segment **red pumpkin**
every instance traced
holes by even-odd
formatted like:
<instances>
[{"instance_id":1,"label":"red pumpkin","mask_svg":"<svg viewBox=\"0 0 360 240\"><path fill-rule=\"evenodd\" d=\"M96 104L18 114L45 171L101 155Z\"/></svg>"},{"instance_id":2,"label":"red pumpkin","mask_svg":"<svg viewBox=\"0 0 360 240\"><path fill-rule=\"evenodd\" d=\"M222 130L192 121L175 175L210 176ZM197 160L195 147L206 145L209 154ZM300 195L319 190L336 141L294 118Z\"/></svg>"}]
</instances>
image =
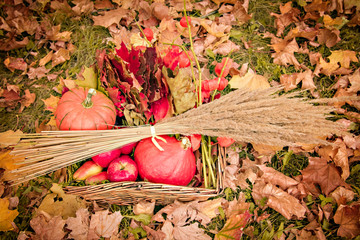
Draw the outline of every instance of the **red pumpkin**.
<instances>
[{"instance_id":1,"label":"red pumpkin","mask_svg":"<svg viewBox=\"0 0 360 240\"><path fill-rule=\"evenodd\" d=\"M166 143L160 139L155 139L164 151L160 151L152 142L151 138L141 140L137 146L134 153L134 159L138 166L139 174L141 178L150 182L177 185L182 185L184 186L190 183L195 174L196 169L195 158L194 154L193 154L190 142L188 138L184 138L183 141L178 141L175 137L163 136L159 136L166 140Z\"/></svg>"},{"instance_id":2,"label":"red pumpkin","mask_svg":"<svg viewBox=\"0 0 360 240\"><path fill-rule=\"evenodd\" d=\"M116 117L116 111L113 102L105 95L99 91L91 90L91 91L87 88L74 88L62 95L55 112L55 116L57 127L61 130L102 130L111 129L115 123Z\"/></svg>"}]
</instances>

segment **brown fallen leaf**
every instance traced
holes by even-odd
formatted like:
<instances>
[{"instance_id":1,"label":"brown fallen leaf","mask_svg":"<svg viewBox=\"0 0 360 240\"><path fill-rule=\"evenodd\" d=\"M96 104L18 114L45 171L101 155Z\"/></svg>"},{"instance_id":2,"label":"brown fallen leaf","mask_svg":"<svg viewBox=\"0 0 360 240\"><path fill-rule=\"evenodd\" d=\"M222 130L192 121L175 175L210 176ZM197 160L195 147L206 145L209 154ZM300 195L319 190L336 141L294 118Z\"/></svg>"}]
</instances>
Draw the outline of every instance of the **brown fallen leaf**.
<instances>
[{"instance_id":1,"label":"brown fallen leaf","mask_svg":"<svg viewBox=\"0 0 360 240\"><path fill-rule=\"evenodd\" d=\"M56 97L52 95L50 95L50 97L44 100L43 98L42 101L44 102L45 106L45 110L52 111L50 112L55 112L55 111L57 107L58 101L61 99L58 97Z\"/></svg>"},{"instance_id":2,"label":"brown fallen leaf","mask_svg":"<svg viewBox=\"0 0 360 240\"><path fill-rule=\"evenodd\" d=\"M34 78L40 79L46 76L46 75L50 70L51 69L47 69L43 66L36 68L30 67L27 73L27 74L30 80L31 79L36 79Z\"/></svg>"},{"instance_id":3,"label":"brown fallen leaf","mask_svg":"<svg viewBox=\"0 0 360 240\"><path fill-rule=\"evenodd\" d=\"M295 216L299 219L305 217L306 208L302 206L298 199L297 199L286 192L269 183L266 184L264 181L258 181L254 183L252 194L253 198L257 201L261 201L265 196L267 199L266 205L272 208L282 214L285 218L290 219Z\"/></svg>"},{"instance_id":4,"label":"brown fallen leaf","mask_svg":"<svg viewBox=\"0 0 360 240\"><path fill-rule=\"evenodd\" d=\"M211 240L212 238L206 234L205 235L204 229L200 228L199 229L198 223L192 223L192 224L185 226L175 226L173 230L173 233L174 239L185 239L204 240Z\"/></svg>"},{"instance_id":5,"label":"brown fallen leaf","mask_svg":"<svg viewBox=\"0 0 360 240\"><path fill-rule=\"evenodd\" d=\"M340 205L336 211L334 218L335 223L340 225L339 229L338 227L337 235L343 237L350 238L354 238L360 235L360 203L356 202L349 205Z\"/></svg>"},{"instance_id":6,"label":"brown fallen leaf","mask_svg":"<svg viewBox=\"0 0 360 240\"><path fill-rule=\"evenodd\" d=\"M40 66L45 66L48 62L52 60L53 54L53 50L51 50L46 56L41 59L40 58L39 65Z\"/></svg>"},{"instance_id":7,"label":"brown fallen leaf","mask_svg":"<svg viewBox=\"0 0 360 240\"><path fill-rule=\"evenodd\" d=\"M69 217L75 217L77 210L86 207L86 202L79 197L75 195L65 194L61 186L55 183L54 182L50 190L54 193L49 194L43 199L37 211L41 211L45 212L51 216L62 216L65 220Z\"/></svg>"},{"instance_id":8,"label":"brown fallen leaf","mask_svg":"<svg viewBox=\"0 0 360 240\"><path fill-rule=\"evenodd\" d=\"M68 50L64 48L60 48L59 50L55 52L52 56L52 67L54 67L59 64L63 63L68 60L70 60L70 54L69 50Z\"/></svg>"},{"instance_id":9,"label":"brown fallen leaf","mask_svg":"<svg viewBox=\"0 0 360 240\"><path fill-rule=\"evenodd\" d=\"M19 58L9 57L5 59L3 63L11 72L15 72L13 71L18 70L24 71L26 70L28 65L27 64L24 60L23 58Z\"/></svg>"},{"instance_id":10,"label":"brown fallen leaf","mask_svg":"<svg viewBox=\"0 0 360 240\"><path fill-rule=\"evenodd\" d=\"M333 159L336 166L340 167L342 170L341 176L343 180L346 180L350 175L350 170L349 166L348 153L346 145L339 137L335 142L337 150L336 154Z\"/></svg>"},{"instance_id":11,"label":"brown fallen leaf","mask_svg":"<svg viewBox=\"0 0 360 240\"><path fill-rule=\"evenodd\" d=\"M315 220L313 220L307 225L297 234L296 239L303 240L308 240L312 239L317 240L326 240L326 237L324 233L320 224Z\"/></svg>"},{"instance_id":12,"label":"brown fallen leaf","mask_svg":"<svg viewBox=\"0 0 360 240\"><path fill-rule=\"evenodd\" d=\"M337 43L341 41L340 35L340 31L337 29L330 30L328 29L319 29L317 36L318 41L320 44L324 44L329 48L330 48L336 45Z\"/></svg>"},{"instance_id":13,"label":"brown fallen leaf","mask_svg":"<svg viewBox=\"0 0 360 240\"><path fill-rule=\"evenodd\" d=\"M298 17L300 13L300 10L292 7L292 2L290 1L283 5L280 5L280 10L281 14L271 13L271 16L275 16L276 18L275 23L277 27L277 31L276 35L279 36L281 35L287 26L294 22L299 22Z\"/></svg>"},{"instance_id":14,"label":"brown fallen leaf","mask_svg":"<svg viewBox=\"0 0 360 240\"><path fill-rule=\"evenodd\" d=\"M356 27L354 26L360 25L360 12L357 12L357 14L351 18L349 22L346 24L351 27Z\"/></svg>"},{"instance_id":15,"label":"brown fallen leaf","mask_svg":"<svg viewBox=\"0 0 360 240\"><path fill-rule=\"evenodd\" d=\"M30 220L30 224L31 228L35 231L36 235L33 235L34 239L46 239L61 240L65 237L66 233L64 232L63 228L65 224L65 220L63 220L61 216L56 216L52 217L45 213L39 215L35 217Z\"/></svg>"},{"instance_id":16,"label":"brown fallen leaf","mask_svg":"<svg viewBox=\"0 0 360 240\"><path fill-rule=\"evenodd\" d=\"M2 168L6 170L13 170L18 168L21 166L15 164L16 162L20 162L25 159L22 157L11 155L11 151L1 150L0 153L0 168ZM6 177L6 171L5 173L5 179Z\"/></svg>"},{"instance_id":17,"label":"brown fallen leaf","mask_svg":"<svg viewBox=\"0 0 360 240\"><path fill-rule=\"evenodd\" d=\"M289 188L290 187L295 186L299 184L299 182L294 179L289 177L278 171L270 167L262 166L264 165L260 165L258 166L263 173L263 174L261 177L261 179L265 181L266 183L270 183L274 185L278 186L283 190L285 190Z\"/></svg>"},{"instance_id":18,"label":"brown fallen leaf","mask_svg":"<svg viewBox=\"0 0 360 240\"><path fill-rule=\"evenodd\" d=\"M36 97L35 93L31 93L28 89L25 90L25 94L22 98L20 102L21 105L19 111L21 113L25 107L28 107L35 101Z\"/></svg>"},{"instance_id":19,"label":"brown fallen leaf","mask_svg":"<svg viewBox=\"0 0 360 240\"><path fill-rule=\"evenodd\" d=\"M297 60L294 54L294 53L299 51L300 49L295 39L295 37L292 41L284 40L281 41L277 43L271 45L271 46L276 52L271 55L274 59L274 63L277 64L285 66L292 65L294 65L297 70L300 66L300 64Z\"/></svg>"},{"instance_id":20,"label":"brown fallen leaf","mask_svg":"<svg viewBox=\"0 0 360 240\"><path fill-rule=\"evenodd\" d=\"M334 29L339 29L343 27L348 21L346 18L342 17L336 17L334 20L331 16L327 15L324 15L323 18L323 22L325 27L331 30Z\"/></svg>"},{"instance_id":21,"label":"brown fallen leaf","mask_svg":"<svg viewBox=\"0 0 360 240\"><path fill-rule=\"evenodd\" d=\"M124 19L128 19L130 14L128 10L126 10L123 8L118 8L116 9L104 12L104 14L97 16L93 16L94 25L97 26L102 26L106 28L110 27L112 24L119 25L121 20Z\"/></svg>"},{"instance_id":22,"label":"brown fallen leaf","mask_svg":"<svg viewBox=\"0 0 360 240\"><path fill-rule=\"evenodd\" d=\"M16 130L15 132L11 130L8 130L8 131L0 133L0 148L5 148L7 147L16 145L20 140L23 135L23 132L20 130Z\"/></svg>"},{"instance_id":23,"label":"brown fallen leaf","mask_svg":"<svg viewBox=\"0 0 360 240\"><path fill-rule=\"evenodd\" d=\"M236 1L236 2L233 9L231 13L231 15L233 15L238 22L238 25L240 25L245 23L249 21L252 17L252 15L249 15L247 10L247 6L245 6L245 2L246 2L245 0L243 5L240 1Z\"/></svg>"},{"instance_id":24,"label":"brown fallen leaf","mask_svg":"<svg viewBox=\"0 0 360 240\"><path fill-rule=\"evenodd\" d=\"M133 208L133 213L134 211L135 215L144 214L149 214L147 215L153 216L154 212L155 205L155 201L150 201L152 202L146 201L140 201L140 202L134 205Z\"/></svg>"},{"instance_id":25,"label":"brown fallen leaf","mask_svg":"<svg viewBox=\"0 0 360 240\"><path fill-rule=\"evenodd\" d=\"M12 224L11 224L18 215L19 214L17 210L9 210L9 200L6 198L1 198L0 201L0 231L6 231L13 230L14 228Z\"/></svg>"},{"instance_id":26,"label":"brown fallen leaf","mask_svg":"<svg viewBox=\"0 0 360 240\"><path fill-rule=\"evenodd\" d=\"M327 11L329 3L330 2L324 2L321 0L313 0L313 1L307 4L304 8L305 11L308 12L313 12L317 11L319 12L323 12Z\"/></svg>"},{"instance_id":27,"label":"brown fallen leaf","mask_svg":"<svg viewBox=\"0 0 360 240\"><path fill-rule=\"evenodd\" d=\"M346 205L346 204L354 199L355 195L355 193L351 190L347 189L343 187L339 187L331 193L330 196L331 197L337 202L338 206L342 205Z\"/></svg>"},{"instance_id":28,"label":"brown fallen leaf","mask_svg":"<svg viewBox=\"0 0 360 240\"><path fill-rule=\"evenodd\" d=\"M303 181L311 186L318 184L321 188L322 192L327 196L334 190L339 186L343 186L349 189L349 185L345 183L336 167L332 163L328 164L326 160L322 158L310 157L309 160L309 165L302 171Z\"/></svg>"},{"instance_id":29,"label":"brown fallen leaf","mask_svg":"<svg viewBox=\"0 0 360 240\"><path fill-rule=\"evenodd\" d=\"M92 1L88 0L75 0L71 2L76 5L75 6L71 8L75 14L79 16L83 14L86 15L90 14L94 9L94 3Z\"/></svg>"},{"instance_id":30,"label":"brown fallen leaf","mask_svg":"<svg viewBox=\"0 0 360 240\"><path fill-rule=\"evenodd\" d=\"M258 90L265 89L270 87L270 85L265 77L261 75L259 75L255 73L251 70L250 70L244 75L246 76L241 77L238 75L233 76L231 80L229 81L229 85L233 88L237 89L239 88L243 88L247 89L251 91L254 90Z\"/></svg>"},{"instance_id":31,"label":"brown fallen leaf","mask_svg":"<svg viewBox=\"0 0 360 240\"><path fill-rule=\"evenodd\" d=\"M70 230L69 238L72 238L76 240L85 240L88 238L88 234L90 221L90 215L88 209L84 208L81 208L76 211L76 217L69 217L66 221L66 228Z\"/></svg>"},{"instance_id":32,"label":"brown fallen leaf","mask_svg":"<svg viewBox=\"0 0 360 240\"><path fill-rule=\"evenodd\" d=\"M72 32L70 31L68 31L60 32L61 26L59 25L55 26L53 26L47 31L46 32L46 37L48 40L55 41L61 41L66 42L71 40L71 36Z\"/></svg>"},{"instance_id":33,"label":"brown fallen leaf","mask_svg":"<svg viewBox=\"0 0 360 240\"><path fill-rule=\"evenodd\" d=\"M23 40L19 41L13 36L11 36L11 37L3 39L0 39L0 50L5 51L9 51L15 49L21 48L26 46L29 42L28 36L27 38L26 36Z\"/></svg>"},{"instance_id":34,"label":"brown fallen leaf","mask_svg":"<svg viewBox=\"0 0 360 240\"><path fill-rule=\"evenodd\" d=\"M117 234L119 230L119 225L123 217L119 211L112 213L109 214L109 210L105 210L103 211L99 211L92 215L91 218L90 224L89 231L90 236L98 236L97 240L100 237L109 238L113 235Z\"/></svg>"},{"instance_id":35,"label":"brown fallen leaf","mask_svg":"<svg viewBox=\"0 0 360 240\"><path fill-rule=\"evenodd\" d=\"M349 89L347 90L352 93L356 93L356 92L360 91L360 68L358 68L352 75L348 77L348 79L351 85Z\"/></svg>"},{"instance_id":36,"label":"brown fallen leaf","mask_svg":"<svg viewBox=\"0 0 360 240\"><path fill-rule=\"evenodd\" d=\"M339 63L342 67L347 68L351 67L350 66L350 62L352 61L355 62L359 62L358 58L356 57L356 53L355 51L345 50L334 50L336 51L332 51L330 56L328 57L330 61L330 63L336 64Z\"/></svg>"}]
</instances>

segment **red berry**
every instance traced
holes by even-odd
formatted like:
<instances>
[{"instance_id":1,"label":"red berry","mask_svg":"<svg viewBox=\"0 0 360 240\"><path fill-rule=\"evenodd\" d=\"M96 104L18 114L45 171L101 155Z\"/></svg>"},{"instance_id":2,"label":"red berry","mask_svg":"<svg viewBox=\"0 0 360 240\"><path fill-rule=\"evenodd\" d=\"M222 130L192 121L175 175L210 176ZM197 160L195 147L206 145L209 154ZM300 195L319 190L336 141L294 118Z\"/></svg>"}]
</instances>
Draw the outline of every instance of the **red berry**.
<instances>
[{"instance_id":1,"label":"red berry","mask_svg":"<svg viewBox=\"0 0 360 240\"><path fill-rule=\"evenodd\" d=\"M180 25L183 27L188 27L187 22L185 17L182 17L180 21ZM191 23L191 18L188 17L188 21L190 25Z\"/></svg>"},{"instance_id":2,"label":"red berry","mask_svg":"<svg viewBox=\"0 0 360 240\"><path fill-rule=\"evenodd\" d=\"M188 57L185 52L182 52L179 56L179 68L185 68L190 66L190 61Z\"/></svg>"},{"instance_id":3,"label":"red berry","mask_svg":"<svg viewBox=\"0 0 360 240\"><path fill-rule=\"evenodd\" d=\"M148 41L152 41L153 37L153 32L150 28L146 28L142 30L144 31L143 32L148 40ZM143 35L141 32L141 36L143 37Z\"/></svg>"}]
</instances>

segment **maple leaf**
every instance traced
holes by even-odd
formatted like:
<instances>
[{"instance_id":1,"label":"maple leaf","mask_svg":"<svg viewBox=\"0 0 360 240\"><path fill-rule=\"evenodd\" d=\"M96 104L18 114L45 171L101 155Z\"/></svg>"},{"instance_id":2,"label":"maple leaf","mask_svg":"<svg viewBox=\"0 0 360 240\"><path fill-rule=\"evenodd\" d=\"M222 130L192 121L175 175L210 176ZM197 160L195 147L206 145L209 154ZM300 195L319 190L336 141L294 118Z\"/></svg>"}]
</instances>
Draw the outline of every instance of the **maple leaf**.
<instances>
[{"instance_id":1,"label":"maple leaf","mask_svg":"<svg viewBox=\"0 0 360 240\"><path fill-rule=\"evenodd\" d=\"M9 200L6 198L1 198L0 201L0 231L6 231L13 230L14 228L11 223L13 222L13 221L18 215L19 214L17 210L10 210L8 209L9 205Z\"/></svg>"},{"instance_id":2,"label":"maple leaf","mask_svg":"<svg viewBox=\"0 0 360 240\"><path fill-rule=\"evenodd\" d=\"M317 240L326 240L326 238L321 226L320 225L315 219L312 221L307 225L297 234L296 239L303 240L308 240L312 239Z\"/></svg>"},{"instance_id":3,"label":"maple leaf","mask_svg":"<svg viewBox=\"0 0 360 240\"><path fill-rule=\"evenodd\" d=\"M309 160L309 165L302 171L303 181L308 184L314 187L314 184L318 184L321 188L322 192L327 195L334 190L339 186L343 186L349 188L349 186L344 181L341 177L339 172L333 164L328 164L326 160L321 158L311 157Z\"/></svg>"},{"instance_id":4,"label":"maple leaf","mask_svg":"<svg viewBox=\"0 0 360 240\"><path fill-rule=\"evenodd\" d=\"M8 131L0 133L0 148L5 148L7 147L16 145L20 140L23 135L23 132L20 130L18 130L15 132L11 130L8 130Z\"/></svg>"},{"instance_id":5,"label":"maple leaf","mask_svg":"<svg viewBox=\"0 0 360 240\"><path fill-rule=\"evenodd\" d=\"M27 73L27 74L30 80L31 79L36 79L34 78L40 79L46 76L46 75L50 70L51 69L47 69L43 66L36 68L30 67L28 72Z\"/></svg>"},{"instance_id":6,"label":"maple leaf","mask_svg":"<svg viewBox=\"0 0 360 240\"><path fill-rule=\"evenodd\" d=\"M51 217L45 213L37 216L31 219L30 224L30 225L35 232L36 234L34 239L46 239L61 240L65 237L66 233L64 232L63 228L65 224L65 220L63 220L61 216L57 216Z\"/></svg>"},{"instance_id":7,"label":"maple leaf","mask_svg":"<svg viewBox=\"0 0 360 240\"><path fill-rule=\"evenodd\" d=\"M251 70L250 70L244 75L246 76L241 77L238 75L233 76L231 80L230 79L229 84L231 87L236 89L241 88L247 89L251 91L256 90L260 90L265 89L270 87L270 85L265 77L257 74L255 73Z\"/></svg>"},{"instance_id":8,"label":"maple leaf","mask_svg":"<svg viewBox=\"0 0 360 240\"><path fill-rule=\"evenodd\" d=\"M347 189L343 187L339 187L331 193L330 196L331 197L337 202L338 206L342 205L346 205L346 204L354 199L355 193L351 190Z\"/></svg>"},{"instance_id":9,"label":"maple leaf","mask_svg":"<svg viewBox=\"0 0 360 240\"><path fill-rule=\"evenodd\" d=\"M4 65L12 72L16 71L14 70L19 70L24 71L26 70L28 65L27 64L24 60L25 59L21 58L8 57L8 58L4 60Z\"/></svg>"},{"instance_id":10,"label":"maple leaf","mask_svg":"<svg viewBox=\"0 0 360 240\"><path fill-rule=\"evenodd\" d=\"M331 55L328 57L330 61L330 63L339 63L342 67L347 68L351 67L350 66L350 61L357 62L359 61L357 57L356 58L356 53L355 51L345 50L334 50L336 51L332 51Z\"/></svg>"},{"instance_id":11,"label":"maple leaf","mask_svg":"<svg viewBox=\"0 0 360 240\"><path fill-rule=\"evenodd\" d=\"M173 230L173 233L174 239L185 239L204 240L208 240L212 239L211 237L205 234L204 229L202 229L198 227L198 223L192 223L192 224L185 226L175 226Z\"/></svg>"},{"instance_id":12,"label":"maple leaf","mask_svg":"<svg viewBox=\"0 0 360 240\"><path fill-rule=\"evenodd\" d=\"M306 210L304 206L302 206L298 199L297 199L286 192L269 183L266 184L264 181L257 181L254 185L252 195L255 200L260 201L265 197L267 200L266 205L272 208L282 214L285 218L290 219L294 216L298 218L304 218Z\"/></svg>"},{"instance_id":13,"label":"maple leaf","mask_svg":"<svg viewBox=\"0 0 360 240\"><path fill-rule=\"evenodd\" d=\"M240 213L231 215L227 220L224 226L215 236L215 240L236 239L241 239L241 238L243 234L243 230L246 225L250 219L251 215L247 209L244 213Z\"/></svg>"},{"instance_id":14,"label":"maple leaf","mask_svg":"<svg viewBox=\"0 0 360 240\"><path fill-rule=\"evenodd\" d=\"M309 69L305 71L300 73L286 74L284 74L280 76L280 83L284 85L284 89L286 92L296 88L298 83L302 82L302 87L300 88L305 89L314 90L316 87L313 81L313 75L312 71Z\"/></svg>"},{"instance_id":15,"label":"maple leaf","mask_svg":"<svg viewBox=\"0 0 360 240\"><path fill-rule=\"evenodd\" d=\"M325 27L331 30L334 29L340 29L349 21L346 18L342 17L338 17L334 19L333 19L328 15L324 15L323 20Z\"/></svg>"},{"instance_id":16,"label":"maple leaf","mask_svg":"<svg viewBox=\"0 0 360 240\"><path fill-rule=\"evenodd\" d=\"M86 240L87 238L88 233L89 229L89 224L90 222L89 217L90 215L88 209L84 208L82 208L76 211L76 218L70 217L66 220L66 228L70 230L71 230L71 232L68 238L72 238L76 240Z\"/></svg>"},{"instance_id":17,"label":"maple leaf","mask_svg":"<svg viewBox=\"0 0 360 240\"><path fill-rule=\"evenodd\" d=\"M309 26L302 22L299 24L294 28L290 29L289 33L286 35L285 39L287 40L291 40L296 37L300 37L305 38L311 41L313 41L317 35L318 33L318 29L314 28L310 28Z\"/></svg>"},{"instance_id":18,"label":"maple leaf","mask_svg":"<svg viewBox=\"0 0 360 240\"><path fill-rule=\"evenodd\" d=\"M50 97L44 100L43 98L42 101L44 102L45 106L45 110L52 111L50 112L55 112L55 111L57 107L58 101L61 99L58 97L56 97L52 95L50 95Z\"/></svg>"},{"instance_id":19,"label":"maple leaf","mask_svg":"<svg viewBox=\"0 0 360 240\"><path fill-rule=\"evenodd\" d=\"M347 90L350 92L355 93L359 91L360 89L360 68L356 70L352 75L348 77L349 83L350 81L351 87Z\"/></svg>"},{"instance_id":20,"label":"maple leaf","mask_svg":"<svg viewBox=\"0 0 360 240\"><path fill-rule=\"evenodd\" d=\"M109 214L109 210L105 210L103 211L99 211L92 215L90 223L89 232L89 234L95 234L99 237L97 239L100 237L109 238L114 234L117 234L119 225L123 217L119 211Z\"/></svg>"},{"instance_id":21,"label":"maple leaf","mask_svg":"<svg viewBox=\"0 0 360 240\"><path fill-rule=\"evenodd\" d=\"M281 35L287 26L294 22L298 22L299 21L297 17L299 16L300 12L300 10L292 7L292 2L290 1L283 5L280 5L280 10L281 14L272 13L269 15L273 16L277 17L276 18L275 22L277 26L277 31L276 35L279 36Z\"/></svg>"},{"instance_id":22,"label":"maple leaf","mask_svg":"<svg viewBox=\"0 0 360 240\"><path fill-rule=\"evenodd\" d=\"M29 41L28 37L26 37L22 40L20 41L16 39L15 40L15 36L12 36L4 39L0 39L0 50L5 51L9 51L15 49L21 48L26 46L29 42Z\"/></svg>"},{"instance_id":23,"label":"maple leaf","mask_svg":"<svg viewBox=\"0 0 360 240\"><path fill-rule=\"evenodd\" d=\"M315 12L313 11L323 12L327 11L329 3L330 2L324 2L321 0L313 0L312 2L307 4L304 8L305 11L308 12Z\"/></svg>"},{"instance_id":24,"label":"maple leaf","mask_svg":"<svg viewBox=\"0 0 360 240\"><path fill-rule=\"evenodd\" d=\"M46 37L48 40L55 41L61 41L66 42L71 40L71 36L72 32L70 31L68 31L60 32L61 26L59 25L55 26L54 26L50 29L46 31Z\"/></svg>"},{"instance_id":25,"label":"maple leaf","mask_svg":"<svg viewBox=\"0 0 360 240\"><path fill-rule=\"evenodd\" d=\"M334 216L334 219L335 223L340 225L340 226L337 232L337 235L342 237L351 238L355 238L355 237L360 235L360 221L359 223L360 215L360 203L356 202L350 205L340 205L337 210Z\"/></svg>"},{"instance_id":26,"label":"maple leaf","mask_svg":"<svg viewBox=\"0 0 360 240\"><path fill-rule=\"evenodd\" d=\"M295 39L295 37L292 41L284 40L283 40L271 45L271 46L276 52L271 55L274 59L274 63L277 64L287 66L290 64L295 66L295 68L299 68L300 64L297 60L294 55L294 52L298 52L300 49Z\"/></svg>"},{"instance_id":27,"label":"maple leaf","mask_svg":"<svg viewBox=\"0 0 360 240\"><path fill-rule=\"evenodd\" d=\"M39 65L40 66L45 66L48 62L52 60L53 54L53 50L52 50L48 53L47 54L47 55L41 59L40 58Z\"/></svg>"},{"instance_id":28,"label":"maple leaf","mask_svg":"<svg viewBox=\"0 0 360 240\"><path fill-rule=\"evenodd\" d=\"M71 2L76 5L72 8L72 9L75 14L79 16L83 14L85 14L86 15L91 13L94 9L94 3L92 1L88 0L75 0Z\"/></svg>"},{"instance_id":29,"label":"maple leaf","mask_svg":"<svg viewBox=\"0 0 360 240\"><path fill-rule=\"evenodd\" d=\"M2 151L4 150L0 151L0 168L2 168L6 170L12 170L16 169L20 167L20 165L15 164L24 160L24 158L22 157L11 155L11 151ZM3 178L7 178L7 172L5 172L5 177ZM10 173L9 173L10 175L12 174Z\"/></svg>"},{"instance_id":30,"label":"maple leaf","mask_svg":"<svg viewBox=\"0 0 360 240\"><path fill-rule=\"evenodd\" d=\"M68 60L70 60L70 54L69 50L68 50L64 48L60 48L59 50L55 52L52 56L52 67L54 67L59 64L63 63Z\"/></svg>"},{"instance_id":31,"label":"maple leaf","mask_svg":"<svg viewBox=\"0 0 360 240\"><path fill-rule=\"evenodd\" d=\"M31 93L28 89L25 90L25 94L22 98L20 102L21 105L19 111L21 113L25 107L28 107L35 101L36 97L35 93Z\"/></svg>"},{"instance_id":32,"label":"maple leaf","mask_svg":"<svg viewBox=\"0 0 360 240\"><path fill-rule=\"evenodd\" d=\"M112 24L119 25L119 24L122 19L126 19L129 18L129 11L122 8L118 8L113 10L107 11L102 15L97 16L93 16L94 25L97 26L102 26L106 28L110 27Z\"/></svg>"},{"instance_id":33,"label":"maple leaf","mask_svg":"<svg viewBox=\"0 0 360 240\"><path fill-rule=\"evenodd\" d=\"M80 199L80 197L75 195L65 194L61 186L55 183L54 182L50 190L54 193L48 194L43 200L38 209L38 211L42 211L45 212L51 216L62 216L65 220L69 217L75 217L78 209L85 208L86 204L84 200Z\"/></svg>"},{"instance_id":34,"label":"maple leaf","mask_svg":"<svg viewBox=\"0 0 360 240\"><path fill-rule=\"evenodd\" d=\"M346 145L339 137L335 142L337 150L337 151L333 159L335 164L341 168L342 169L342 173L341 176L343 180L345 180L349 177L350 173L348 157L348 153Z\"/></svg>"}]
</instances>

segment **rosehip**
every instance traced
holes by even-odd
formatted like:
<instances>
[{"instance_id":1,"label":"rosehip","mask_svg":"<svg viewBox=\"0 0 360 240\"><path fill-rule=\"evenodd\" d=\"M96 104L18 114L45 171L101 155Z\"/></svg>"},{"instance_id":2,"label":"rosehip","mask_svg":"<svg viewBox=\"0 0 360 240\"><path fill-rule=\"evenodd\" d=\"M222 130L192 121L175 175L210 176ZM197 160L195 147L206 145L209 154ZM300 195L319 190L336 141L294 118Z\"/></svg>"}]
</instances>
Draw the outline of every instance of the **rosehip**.
<instances>
[{"instance_id":1,"label":"rosehip","mask_svg":"<svg viewBox=\"0 0 360 240\"><path fill-rule=\"evenodd\" d=\"M187 21L185 17L182 17L180 21L180 25L183 27L188 27ZM191 24L191 19L189 16L188 19L189 24Z\"/></svg>"},{"instance_id":2,"label":"rosehip","mask_svg":"<svg viewBox=\"0 0 360 240\"><path fill-rule=\"evenodd\" d=\"M143 28L143 33L144 33L146 38L147 38L148 41L152 41L153 37L153 31L149 28L145 28L144 30ZM141 32L141 37L144 37L142 33Z\"/></svg>"}]
</instances>

